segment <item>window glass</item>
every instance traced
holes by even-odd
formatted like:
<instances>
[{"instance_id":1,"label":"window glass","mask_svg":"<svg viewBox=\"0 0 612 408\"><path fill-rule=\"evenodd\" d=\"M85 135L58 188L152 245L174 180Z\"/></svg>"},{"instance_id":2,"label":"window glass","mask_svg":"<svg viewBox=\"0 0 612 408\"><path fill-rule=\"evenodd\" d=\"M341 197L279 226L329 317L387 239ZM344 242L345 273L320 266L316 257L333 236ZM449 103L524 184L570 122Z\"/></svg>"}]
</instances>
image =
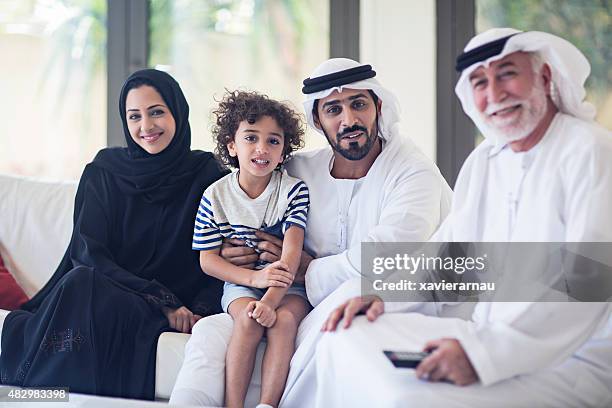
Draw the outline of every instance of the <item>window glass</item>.
<instances>
[{"instance_id":1,"label":"window glass","mask_svg":"<svg viewBox=\"0 0 612 408\"><path fill-rule=\"evenodd\" d=\"M432 0L409 1L401 0L360 0L360 51L361 61L372 65L376 72L376 78L397 97L401 108L399 127L401 134L408 136L432 161L436 159L436 2Z\"/></svg>"},{"instance_id":2,"label":"window glass","mask_svg":"<svg viewBox=\"0 0 612 408\"><path fill-rule=\"evenodd\" d=\"M4 56L0 70L0 84L2 123L0 134L0 172L60 179L78 178L84 166L106 142L106 0L2 0L0 4L0 54Z\"/></svg>"},{"instance_id":3,"label":"window glass","mask_svg":"<svg viewBox=\"0 0 612 408\"><path fill-rule=\"evenodd\" d=\"M301 83L319 63L329 57L329 0L151 0L149 28L150 36L150 49L149 66L167 71L177 78L190 104L190 120L192 128L192 148L212 151L214 147L210 131L212 122L211 113L227 89L256 90L276 99L288 100L298 112L303 113L302 104ZM307 148L326 144L323 137L311 130L307 138Z\"/></svg>"}]
</instances>

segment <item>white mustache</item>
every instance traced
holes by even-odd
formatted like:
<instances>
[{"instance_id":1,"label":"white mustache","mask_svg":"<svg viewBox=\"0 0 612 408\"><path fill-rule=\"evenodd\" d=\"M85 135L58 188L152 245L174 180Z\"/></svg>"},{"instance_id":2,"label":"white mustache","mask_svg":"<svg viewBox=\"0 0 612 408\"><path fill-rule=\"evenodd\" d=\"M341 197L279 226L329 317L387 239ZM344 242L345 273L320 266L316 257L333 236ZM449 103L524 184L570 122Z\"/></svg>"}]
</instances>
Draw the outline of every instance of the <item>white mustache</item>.
<instances>
[{"instance_id":1,"label":"white mustache","mask_svg":"<svg viewBox=\"0 0 612 408\"><path fill-rule=\"evenodd\" d=\"M489 116L499 111L515 106L520 104L520 105L524 104L524 101L519 99L512 99L514 100L505 101L502 103L489 103L484 113Z\"/></svg>"}]
</instances>

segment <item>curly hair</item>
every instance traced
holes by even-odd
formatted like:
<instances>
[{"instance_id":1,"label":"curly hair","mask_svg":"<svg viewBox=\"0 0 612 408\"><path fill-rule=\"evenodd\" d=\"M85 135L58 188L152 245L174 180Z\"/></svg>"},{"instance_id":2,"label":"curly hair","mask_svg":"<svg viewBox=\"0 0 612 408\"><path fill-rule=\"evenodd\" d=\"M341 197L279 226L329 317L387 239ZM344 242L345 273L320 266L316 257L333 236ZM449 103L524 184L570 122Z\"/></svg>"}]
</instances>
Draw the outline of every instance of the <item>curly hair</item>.
<instances>
[{"instance_id":1,"label":"curly hair","mask_svg":"<svg viewBox=\"0 0 612 408\"><path fill-rule=\"evenodd\" d=\"M251 125L264 116L269 116L275 120L284 133L283 162L287 161L293 152L304 146L304 119L286 104L272 99L265 95L254 92L226 90L227 92L219 103L218 108L212 112L216 119L212 129L212 134L216 143L215 154L220 161L235 168L239 167L238 158L230 156L227 144L235 140L235 135L241 122L247 120Z\"/></svg>"}]
</instances>

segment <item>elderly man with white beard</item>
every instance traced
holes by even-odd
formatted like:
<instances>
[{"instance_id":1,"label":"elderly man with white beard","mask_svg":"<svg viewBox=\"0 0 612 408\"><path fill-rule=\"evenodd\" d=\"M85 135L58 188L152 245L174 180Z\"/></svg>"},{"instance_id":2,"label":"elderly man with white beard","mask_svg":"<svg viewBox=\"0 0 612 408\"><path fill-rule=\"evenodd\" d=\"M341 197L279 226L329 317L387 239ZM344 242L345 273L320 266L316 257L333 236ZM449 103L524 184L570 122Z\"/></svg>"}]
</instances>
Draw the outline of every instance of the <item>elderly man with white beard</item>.
<instances>
[{"instance_id":1,"label":"elderly man with white beard","mask_svg":"<svg viewBox=\"0 0 612 408\"><path fill-rule=\"evenodd\" d=\"M391 305L374 296L353 298L333 311L322 329L328 333L320 340L316 353L317 383L316 406L386 407L409 406L445 407L458 406L481 407L612 407L612 321L609 302L479 302L470 318L461 319L412 313L416 304L406 304L406 313L383 313ZM486 138L467 159L456 183L451 212L431 241L444 242L612 242L612 134L594 123L595 108L584 101L584 83L591 68L579 49L559 37L540 32L522 32L512 29L493 29L473 37L456 63L461 75L455 89L464 109ZM397 370L386 359L381 350L421 350L432 352L413 370ZM367 317L353 318L363 312Z\"/></svg>"}]
</instances>

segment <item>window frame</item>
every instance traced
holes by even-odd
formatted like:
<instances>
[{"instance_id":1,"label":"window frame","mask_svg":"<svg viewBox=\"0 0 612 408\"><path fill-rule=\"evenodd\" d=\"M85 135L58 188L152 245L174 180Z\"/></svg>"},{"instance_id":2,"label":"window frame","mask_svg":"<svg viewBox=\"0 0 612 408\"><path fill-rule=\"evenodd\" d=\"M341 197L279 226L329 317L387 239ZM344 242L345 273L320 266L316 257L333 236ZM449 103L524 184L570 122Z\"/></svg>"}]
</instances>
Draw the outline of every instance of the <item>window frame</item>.
<instances>
[{"instance_id":1,"label":"window frame","mask_svg":"<svg viewBox=\"0 0 612 408\"><path fill-rule=\"evenodd\" d=\"M147 67L149 48L149 35L148 26L150 6L148 0L107 0L108 13L107 24L107 134L107 146L126 146L120 118L117 112L117 107L121 86L130 73ZM359 6L360 0L330 0L330 57L345 57L359 60Z\"/></svg>"},{"instance_id":2,"label":"window frame","mask_svg":"<svg viewBox=\"0 0 612 408\"><path fill-rule=\"evenodd\" d=\"M437 165L451 187L455 184L460 169L463 163L475 146L476 129L470 118L464 112L459 101L454 92L454 88L459 76L455 69L456 58L462 51L465 45L475 34L475 21L476 15L475 0L436 0L437 67L436 80L436 100L437 144L436 157Z\"/></svg>"},{"instance_id":3,"label":"window frame","mask_svg":"<svg viewBox=\"0 0 612 408\"><path fill-rule=\"evenodd\" d=\"M149 11L149 0L107 0L107 113L107 146L126 146L121 120L118 111L118 101L122 84L131 72L145 68L148 59L149 39L148 27Z\"/></svg>"}]
</instances>

